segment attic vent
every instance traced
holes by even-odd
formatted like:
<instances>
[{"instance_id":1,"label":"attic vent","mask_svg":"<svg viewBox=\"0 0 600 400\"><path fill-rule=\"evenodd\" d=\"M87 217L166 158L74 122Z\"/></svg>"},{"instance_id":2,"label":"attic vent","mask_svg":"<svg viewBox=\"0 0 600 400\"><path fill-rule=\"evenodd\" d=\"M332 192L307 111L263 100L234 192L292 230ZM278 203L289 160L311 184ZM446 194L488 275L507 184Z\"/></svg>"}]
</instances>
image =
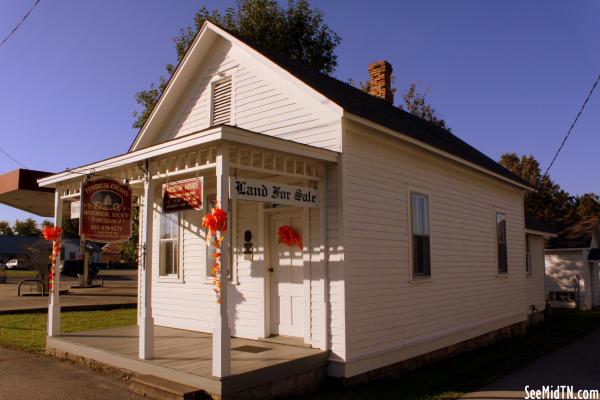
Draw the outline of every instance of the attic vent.
<instances>
[{"instance_id":1,"label":"attic vent","mask_svg":"<svg viewBox=\"0 0 600 400\"><path fill-rule=\"evenodd\" d=\"M231 78L225 78L215 83L213 88L212 99L212 125L225 124L229 124L231 121L231 91L232 85Z\"/></svg>"}]
</instances>

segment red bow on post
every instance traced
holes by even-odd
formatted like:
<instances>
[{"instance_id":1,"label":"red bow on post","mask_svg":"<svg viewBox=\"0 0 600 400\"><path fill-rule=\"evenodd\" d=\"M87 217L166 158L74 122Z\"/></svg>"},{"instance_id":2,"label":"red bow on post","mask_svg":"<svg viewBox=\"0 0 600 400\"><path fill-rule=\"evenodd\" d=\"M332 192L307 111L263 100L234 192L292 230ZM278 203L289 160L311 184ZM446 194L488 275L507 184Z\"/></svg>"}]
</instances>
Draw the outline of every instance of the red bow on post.
<instances>
[{"instance_id":1,"label":"red bow on post","mask_svg":"<svg viewBox=\"0 0 600 400\"><path fill-rule=\"evenodd\" d=\"M61 247L61 236L63 232L63 229L59 227L46 226L42 232L44 238L49 241L53 241L52 252L50 257L51 263L51 267L49 273L49 280L48 285L49 291L52 291L54 284L55 273L56 265L56 261L59 256Z\"/></svg>"},{"instance_id":2,"label":"red bow on post","mask_svg":"<svg viewBox=\"0 0 600 400\"><path fill-rule=\"evenodd\" d=\"M213 279L214 291L216 295L218 304L221 304L221 284L220 280L221 274L221 264L220 260L221 254L221 244L227 229L227 213L216 205L210 212L203 217L202 226L208 230L208 234L207 241L211 241L212 237L212 245L214 248L214 252L212 256L214 260L213 266L211 271L211 275Z\"/></svg>"}]
</instances>

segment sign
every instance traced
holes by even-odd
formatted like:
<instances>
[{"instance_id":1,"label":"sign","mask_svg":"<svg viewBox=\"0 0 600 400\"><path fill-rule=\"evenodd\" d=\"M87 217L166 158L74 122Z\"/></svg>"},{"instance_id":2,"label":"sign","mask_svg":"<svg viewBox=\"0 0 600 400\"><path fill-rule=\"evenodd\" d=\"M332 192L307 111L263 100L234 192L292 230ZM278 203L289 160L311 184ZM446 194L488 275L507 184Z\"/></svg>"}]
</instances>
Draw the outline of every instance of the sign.
<instances>
[{"instance_id":1,"label":"sign","mask_svg":"<svg viewBox=\"0 0 600 400\"><path fill-rule=\"evenodd\" d=\"M127 241L131 237L132 197L131 190L128 185L115 180L102 178L103 179L86 180L82 183L81 194L80 235L83 240L87 240L104 243Z\"/></svg>"},{"instance_id":2,"label":"sign","mask_svg":"<svg viewBox=\"0 0 600 400\"><path fill-rule=\"evenodd\" d=\"M81 202L79 201L74 201L70 203L71 213L71 219L78 219L80 218L81 208Z\"/></svg>"},{"instance_id":3,"label":"sign","mask_svg":"<svg viewBox=\"0 0 600 400\"><path fill-rule=\"evenodd\" d=\"M192 209L201 210L203 207L202 197L203 193L203 180L202 176L197 178L190 179L169 183L163 184L163 212L172 212Z\"/></svg>"},{"instance_id":4,"label":"sign","mask_svg":"<svg viewBox=\"0 0 600 400\"><path fill-rule=\"evenodd\" d=\"M230 179L230 195L232 199L256 201L302 207L319 207L319 199L317 190L306 187L295 186L271 182L241 178L236 177Z\"/></svg>"}]
</instances>

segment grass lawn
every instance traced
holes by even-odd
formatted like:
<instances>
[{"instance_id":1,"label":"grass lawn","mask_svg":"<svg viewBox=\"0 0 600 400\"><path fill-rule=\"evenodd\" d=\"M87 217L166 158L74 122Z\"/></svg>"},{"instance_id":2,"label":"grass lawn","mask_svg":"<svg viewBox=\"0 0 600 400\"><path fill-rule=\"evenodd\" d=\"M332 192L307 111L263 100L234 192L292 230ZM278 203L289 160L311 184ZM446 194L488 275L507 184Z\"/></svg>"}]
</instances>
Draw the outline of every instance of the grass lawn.
<instances>
[{"instance_id":1,"label":"grass lawn","mask_svg":"<svg viewBox=\"0 0 600 400\"><path fill-rule=\"evenodd\" d=\"M37 271L27 270L11 270L5 269L7 270L3 270L3 271L7 277L8 278L32 278L36 276L37 275Z\"/></svg>"},{"instance_id":2,"label":"grass lawn","mask_svg":"<svg viewBox=\"0 0 600 400\"><path fill-rule=\"evenodd\" d=\"M45 349L47 315L39 313L15 314L0 315L0 346L20 349L35 353L43 353ZM136 324L136 309L117 309L105 311L82 311L62 312L61 317L61 328L63 332L72 332L107 328L131 325Z\"/></svg>"},{"instance_id":3,"label":"grass lawn","mask_svg":"<svg viewBox=\"0 0 600 400\"><path fill-rule=\"evenodd\" d=\"M365 399L400 399L404 400L419 399L454 399L465 393L474 391L537 359L543 355L561 347L600 328L600 312L554 311L553 315L545 322L530 329L527 335L506 340L485 348L438 362L404 373L401 377L394 379L387 379L344 390L334 387L330 387L314 395L301 397L303 399L319 400L332 399L348 399L352 400Z\"/></svg>"}]
</instances>

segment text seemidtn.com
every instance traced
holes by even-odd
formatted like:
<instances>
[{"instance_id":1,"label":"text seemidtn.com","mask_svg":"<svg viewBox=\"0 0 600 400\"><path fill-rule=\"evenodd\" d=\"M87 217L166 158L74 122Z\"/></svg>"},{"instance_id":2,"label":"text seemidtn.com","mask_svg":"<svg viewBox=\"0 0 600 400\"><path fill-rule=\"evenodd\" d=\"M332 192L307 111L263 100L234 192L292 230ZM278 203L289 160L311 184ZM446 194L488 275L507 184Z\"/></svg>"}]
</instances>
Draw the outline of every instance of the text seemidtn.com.
<instances>
[{"instance_id":1,"label":"text seemidtn.com","mask_svg":"<svg viewBox=\"0 0 600 400\"><path fill-rule=\"evenodd\" d=\"M561 385L553 386L555 385L544 386L540 389L531 389L529 385L524 388L525 394L525 400L556 400L560 399L573 400L600 400L600 391L597 389L582 389L575 391L573 386L565 385Z\"/></svg>"}]
</instances>

